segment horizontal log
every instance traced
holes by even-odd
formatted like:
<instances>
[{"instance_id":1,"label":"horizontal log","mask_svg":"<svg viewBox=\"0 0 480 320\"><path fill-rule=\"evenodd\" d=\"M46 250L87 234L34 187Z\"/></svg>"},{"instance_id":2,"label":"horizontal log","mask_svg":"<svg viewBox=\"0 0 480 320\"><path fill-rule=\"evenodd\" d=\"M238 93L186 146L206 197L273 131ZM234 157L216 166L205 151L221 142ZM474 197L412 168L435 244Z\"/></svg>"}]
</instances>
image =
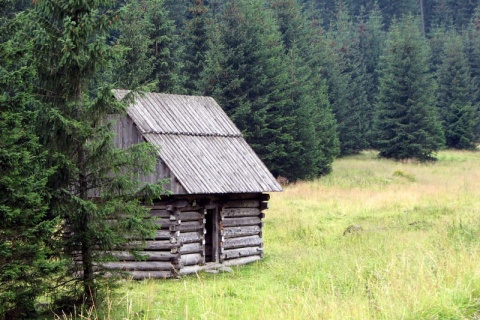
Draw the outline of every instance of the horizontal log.
<instances>
[{"instance_id":1,"label":"horizontal log","mask_svg":"<svg viewBox=\"0 0 480 320\"><path fill-rule=\"evenodd\" d=\"M178 232L173 232L169 230L157 230L155 236L154 240L167 239L178 238L178 237L180 233ZM173 242L175 242L174 240Z\"/></svg>"},{"instance_id":2,"label":"horizontal log","mask_svg":"<svg viewBox=\"0 0 480 320\"><path fill-rule=\"evenodd\" d=\"M226 208L228 209L223 209L222 212L224 214L225 218L232 217L240 217L253 216L257 217L260 216L260 212L261 213L259 208Z\"/></svg>"},{"instance_id":3,"label":"horizontal log","mask_svg":"<svg viewBox=\"0 0 480 320\"><path fill-rule=\"evenodd\" d=\"M179 275L186 275L200 272L201 271L205 270L204 266L200 265L192 265L190 266L186 266L182 267L179 271Z\"/></svg>"},{"instance_id":4,"label":"horizontal log","mask_svg":"<svg viewBox=\"0 0 480 320\"><path fill-rule=\"evenodd\" d=\"M201 254L185 254L187 255L182 255L180 259L181 264L185 266L192 265L200 264L203 263L203 258Z\"/></svg>"},{"instance_id":5,"label":"horizontal log","mask_svg":"<svg viewBox=\"0 0 480 320\"><path fill-rule=\"evenodd\" d=\"M261 247L263 243L262 239L259 235L256 235L252 236L243 237L235 238L230 238L226 239L223 241L223 245L224 249L235 249L245 247Z\"/></svg>"},{"instance_id":6,"label":"horizontal log","mask_svg":"<svg viewBox=\"0 0 480 320\"><path fill-rule=\"evenodd\" d=\"M145 271L169 271L174 268L172 264L173 263L161 261L163 262L153 261L148 262L128 261L123 262L111 262L99 263L104 269L108 269L128 271L130 270L132 271L136 270Z\"/></svg>"},{"instance_id":7,"label":"horizontal log","mask_svg":"<svg viewBox=\"0 0 480 320\"><path fill-rule=\"evenodd\" d=\"M178 237L178 241L184 244L186 243L199 242L203 240L203 229L201 232L195 231L197 232L181 232L179 236Z\"/></svg>"},{"instance_id":8,"label":"horizontal log","mask_svg":"<svg viewBox=\"0 0 480 320\"><path fill-rule=\"evenodd\" d=\"M266 193L262 193L264 194L261 194L260 199L261 197L261 201L269 201L270 199L270 194Z\"/></svg>"},{"instance_id":9,"label":"horizontal log","mask_svg":"<svg viewBox=\"0 0 480 320\"><path fill-rule=\"evenodd\" d=\"M176 248L180 247L181 243L171 243L170 240L152 240L150 241L145 241L145 243L132 241L132 242L127 243L126 248L139 248L145 250L171 250L172 248Z\"/></svg>"},{"instance_id":10,"label":"horizontal log","mask_svg":"<svg viewBox=\"0 0 480 320\"><path fill-rule=\"evenodd\" d=\"M174 208L183 208L189 206L189 202L185 200L168 200L164 202L158 202L153 204L155 205L146 207L153 209L165 210L169 209L171 210Z\"/></svg>"},{"instance_id":11,"label":"horizontal log","mask_svg":"<svg viewBox=\"0 0 480 320\"><path fill-rule=\"evenodd\" d=\"M258 225L262 222L261 221L260 217L242 217L238 218L225 218L221 223L225 229L225 227L228 227L246 226L253 225Z\"/></svg>"},{"instance_id":12,"label":"horizontal log","mask_svg":"<svg viewBox=\"0 0 480 320\"><path fill-rule=\"evenodd\" d=\"M240 258L227 260L222 263L225 266L229 266L242 265L250 263L261 260L261 256L259 255L255 255L251 256L245 257Z\"/></svg>"},{"instance_id":13,"label":"horizontal log","mask_svg":"<svg viewBox=\"0 0 480 320\"><path fill-rule=\"evenodd\" d=\"M179 215L180 218L182 222L187 221L198 221L203 220L204 216L200 212L196 211L189 211L187 212L181 212Z\"/></svg>"},{"instance_id":14,"label":"horizontal log","mask_svg":"<svg viewBox=\"0 0 480 320\"><path fill-rule=\"evenodd\" d=\"M143 251L138 253L142 258L138 260L153 261L171 261L179 258L179 254L174 254L167 251L157 251L147 252ZM111 251L106 253L121 261L137 261L132 253L125 251Z\"/></svg>"},{"instance_id":15,"label":"horizontal log","mask_svg":"<svg viewBox=\"0 0 480 320\"><path fill-rule=\"evenodd\" d=\"M198 253L203 251L203 245L199 242L195 242L197 243L192 243L184 244L179 250L180 254L194 253Z\"/></svg>"},{"instance_id":16,"label":"horizontal log","mask_svg":"<svg viewBox=\"0 0 480 320\"><path fill-rule=\"evenodd\" d=\"M162 218L170 218L171 212L165 210L155 209L151 209L149 213L150 213L151 216Z\"/></svg>"},{"instance_id":17,"label":"horizontal log","mask_svg":"<svg viewBox=\"0 0 480 320\"><path fill-rule=\"evenodd\" d=\"M226 238L230 238L241 237L246 236L257 235L261 233L261 226L243 226L239 227L228 227L224 228L221 232L223 237Z\"/></svg>"},{"instance_id":18,"label":"horizontal log","mask_svg":"<svg viewBox=\"0 0 480 320\"><path fill-rule=\"evenodd\" d=\"M156 219L154 222L154 224L158 226L162 229L168 229L172 226L175 226L181 224L181 220L162 219Z\"/></svg>"},{"instance_id":19,"label":"horizontal log","mask_svg":"<svg viewBox=\"0 0 480 320\"><path fill-rule=\"evenodd\" d=\"M223 205L224 208L259 208L260 206L260 201L258 200L234 200L230 201L226 201Z\"/></svg>"},{"instance_id":20,"label":"horizontal log","mask_svg":"<svg viewBox=\"0 0 480 320\"><path fill-rule=\"evenodd\" d=\"M261 210L269 209L269 202L261 202L260 207Z\"/></svg>"},{"instance_id":21,"label":"horizontal log","mask_svg":"<svg viewBox=\"0 0 480 320\"><path fill-rule=\"evenodd\" d=\"M224 250L222 256L224 260L232 259L249 256L255 255L259 255L263 252L262 248L258 247L246 247L248 248L243 248L227 250Z\"/></svg>"},{"instance_id":22,"label":"horizontal log","mask_svg":"<svg viewBox=\"0 0 480 320\"><path fill-rule=\"evenodd\" d=\"M136 280L157 279L164 279L171 278L175 277L175 272L169 271L131 271L127 273L130 275L131 279Z\"/></svg>"},{"instance_id":23,"label":"horizontal log","mask_svg":"<svg viewBox=\"0 0 480 320\"><path fill-rule=\"evenodd\" d=\"M201 230L204 228L203 221L202 222L196 221L188 221L178 225L171 225L169 228L170 231L191 232L194 231Z\"/></svg>"}]
</instances>

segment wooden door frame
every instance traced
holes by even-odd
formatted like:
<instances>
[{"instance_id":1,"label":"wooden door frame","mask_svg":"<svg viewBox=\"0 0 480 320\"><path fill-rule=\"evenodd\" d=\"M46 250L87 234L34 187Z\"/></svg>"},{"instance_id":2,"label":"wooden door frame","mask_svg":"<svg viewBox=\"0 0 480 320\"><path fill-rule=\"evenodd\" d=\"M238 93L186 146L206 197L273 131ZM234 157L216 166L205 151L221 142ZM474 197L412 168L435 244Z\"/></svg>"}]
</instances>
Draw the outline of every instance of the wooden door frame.
<instances>
[{"instance_id":1,"label":"wooden door frame","mask_svg":"<svg viewBox=\"0 0 480 320\"><path fill-rule=\"evenodd\" d=\"M212 216L207 219L212 219L212 229L211 234L206 233L205 237L206 236L211 237L211 242L212 250L211 255L212 257L210 262L218 263L220 258L220 232L219 213L219 209L220 208L216 207L211 209L207 209L207 216L210 215Z\"/></svg>"}]
</instances>

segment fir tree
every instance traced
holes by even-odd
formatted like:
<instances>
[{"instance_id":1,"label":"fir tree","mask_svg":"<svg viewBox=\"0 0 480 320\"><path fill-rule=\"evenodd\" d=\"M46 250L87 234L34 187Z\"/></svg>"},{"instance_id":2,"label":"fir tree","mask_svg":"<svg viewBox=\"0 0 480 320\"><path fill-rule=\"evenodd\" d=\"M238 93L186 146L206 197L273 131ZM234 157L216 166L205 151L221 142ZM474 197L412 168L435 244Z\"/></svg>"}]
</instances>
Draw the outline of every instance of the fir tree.
<instances>
[{"instance_id":1,"label":"fir tree","mask_svg":"<svg viewBox=\"0 0 480 320\"><path fill-rule=\"evenodd\" d=\"M70 231L64 245L67 254L78 250L81 254L81 270L72 269L70 275L80 276L78 283L83 294L82 302L94 303L99 289L100 275L94 272L94 262L102 259L97 250L110 250L127 241L126 236L142 238L152 234L154 227L152 221L145 219L149 212L139 204L141 195L158 197L161 191L157 186L147 186L142 189L137 175L143 171L153 170L155 163L155 150L145 144L137 145L127 150L119 150L113 146L113 133L107 120L107 114L125 114L125 105L115 99L111 91L112 85L105 82L105 75L110 74L111 61L117 56L115 48L107 45L106 39L117 20L118 13L111 9L112 1L100 0L86 2L46 0L37 2L31 18L35 32L34 47L36 60L35 65L38 71L38 96L43 103L38 124L42 144L48 149L48 163L57 168L46 184L51 195L48 211L50 215L64 219ZM74 289L68 289L68 294L76 294ZM116 224L109 223L108 219L117 220Z\"/></svg>"},{"instance_id":2,"label":"fir tree","mask_svg":"<svg viewBox=\"0 0 480 320\"><path fill-rule=\"evenodd\" d=\"M473 84L467 59L465 54L462 40L460 36L453 31L446 34L446 39L440 65L437 72L438 83L439 87L437 93L437 101L445 134L446 146L459 149L475 149L475 139L474 130L476 125L478 125L478 120L475 108L472 103L473 97Z\"/></svg>"},{"instance_id":3,"label":"fir tree","mask_svg":"<svg viewBox=\"0 0 480 320\"><path fill-rule=\"evenodd\" d=\"M443 146L444 141L443 134L435 107L435 83L430 72L430 52L416 21L412 16L408 16L393 24L389 32L385 52L381 59L382 65L376 119L376 143L382 157L397 159L417 158L421 161L433 160L435 152Z\"/></svg>"}]
</instances>

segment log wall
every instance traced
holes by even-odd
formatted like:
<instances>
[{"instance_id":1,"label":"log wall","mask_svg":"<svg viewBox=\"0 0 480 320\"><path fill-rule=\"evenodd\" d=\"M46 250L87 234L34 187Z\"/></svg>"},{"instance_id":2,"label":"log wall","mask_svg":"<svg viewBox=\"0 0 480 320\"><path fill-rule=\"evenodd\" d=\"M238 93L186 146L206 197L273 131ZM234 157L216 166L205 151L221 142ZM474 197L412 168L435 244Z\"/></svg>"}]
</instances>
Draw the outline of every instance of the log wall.
<instances>
[{"instance_id":1,"label":"log wall","mask_svg":"<svg viewBox=\"0 0 480 320\"><path fill-rule=\"evenodd\" d=\"M144 261L135 261L135 257L125 250L112 251L112 255L118 258L118 262L102 263L105 268L125 271L131 275L133 279L160 278L169 278L200 271L205 269L212 265L224 265L229 266L245 264L259 260L263 257L262 222L264 215L263 210L267 208L268 195L262 194L242 194L238 195L210 196L191 196L180 198L172 198L156 203L150 207L152 216L156 218L159 227L154 238L146 241L143 253ZM205 216L207 209L218 209L218 250L219 254L217 263L205 264L205 245L206 239ZM130 244L135 246L135 241Z\"/></svg>"}]
</instances>

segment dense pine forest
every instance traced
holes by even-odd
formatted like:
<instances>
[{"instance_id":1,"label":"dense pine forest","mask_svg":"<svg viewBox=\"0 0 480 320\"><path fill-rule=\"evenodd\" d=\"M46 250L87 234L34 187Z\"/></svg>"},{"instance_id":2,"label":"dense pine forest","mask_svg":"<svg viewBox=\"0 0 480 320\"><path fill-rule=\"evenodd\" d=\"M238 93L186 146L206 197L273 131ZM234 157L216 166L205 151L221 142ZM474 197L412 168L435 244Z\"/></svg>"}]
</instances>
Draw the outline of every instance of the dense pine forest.
<instances>
[{"instance_id":1,"label":"dense pine forest","mask_svg":"<svg viewBox=\"0 0 480 320\"><path fill-rule=\"evenodd\" d=\"M361 0L88 0L2 0L0 4L0 241L0 317L23 317L33 312L35 298L53 289L62 288L62 292L77 293L96 299L96 281L93 270L93 246L107 249L125 240L124 235L146 236L154 229L144 223L146 212L137 201L158 198L163 191L160 185L140 186L134 173L154 170L153 151L147 144L123 151L112 148L112 134L104 120L108 114L125 112L125 104L114 99L111 89L213 96L240 129L248 142L275 176L285 177L291 181L313 179L330 173L334 158L356 154L366 149L377 149L381 158L435 160L436 152L444 148L473 150L480 139L480 1L474 0ZM83 267L80 285L58 275L70 267L61 255L74 250L82 251ZM131 217L116 228L100 222L120 211ZM66 240L59 236L59 223L68 220L74 236ZM102 196L92 201L89 196L91 188L102 188Z\"/></svg>"}]
</instances>

